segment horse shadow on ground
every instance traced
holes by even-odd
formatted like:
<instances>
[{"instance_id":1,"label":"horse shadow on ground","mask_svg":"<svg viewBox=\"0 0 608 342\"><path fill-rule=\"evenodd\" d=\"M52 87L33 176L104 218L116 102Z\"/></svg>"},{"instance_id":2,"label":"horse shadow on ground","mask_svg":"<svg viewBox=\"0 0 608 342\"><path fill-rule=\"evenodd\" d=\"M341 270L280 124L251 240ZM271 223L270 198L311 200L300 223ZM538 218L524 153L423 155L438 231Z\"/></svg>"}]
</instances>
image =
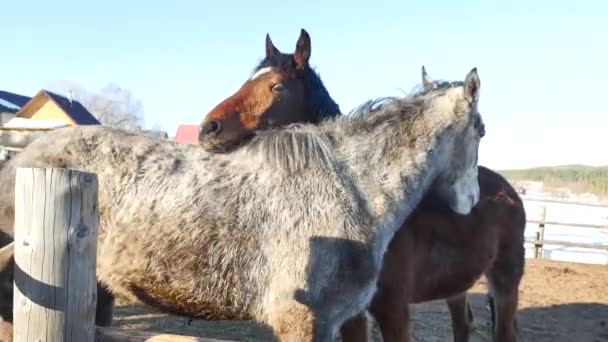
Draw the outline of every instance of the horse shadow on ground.
<instances>
[{"instance_id":1,"label":"horse shadow on ground","mask_svg":"<svg viewBox=\"0 0 608 342\"><path fill-rule=\"evenodd\" d=\"M608 305L600 303L569 303L545 306L520 308L517 313L518 341L543 342L593 342L608 341ZM411 305L412 317L412 340L428 342L451 341L451 322L448 309L442 300ZM474 316L473 331L470 342L492 341L491 320L485 293L468 293Z\"/></svg>"},{"instance_id":2,"label":"horse shadow on ground","mask_svg":"<svg viewBox=\"0 0 608 342\"><path fill-rule=\"evenodd\" d=\"M519 325L522 340L527 341L562 341L566 342L579 341L586 341L593 342L608 341L608 305L599 303L569 303L567 304L553 305L546 307L540 307L526 308L521 310L518 317L521 322Z\"/></svg>"}]
</instances>

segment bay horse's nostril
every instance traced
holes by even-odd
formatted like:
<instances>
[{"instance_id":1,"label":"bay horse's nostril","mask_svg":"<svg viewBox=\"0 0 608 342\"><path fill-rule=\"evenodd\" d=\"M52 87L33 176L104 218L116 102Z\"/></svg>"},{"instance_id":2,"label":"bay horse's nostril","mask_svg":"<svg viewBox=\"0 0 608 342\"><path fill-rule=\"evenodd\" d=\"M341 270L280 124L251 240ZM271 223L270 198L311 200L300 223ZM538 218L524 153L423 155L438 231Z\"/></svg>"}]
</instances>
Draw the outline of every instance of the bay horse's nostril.
<instances>
[{"instance_id":1,"label":"bay horse's nostril","mask_svg":"<svg viewBox=\"0 0 608 342\"><path fill-rule=\"evenodd\" d=\"M202 137L206 136L219 133L221 129L221 125L219 121L215 120L213 120L202 125L202 126L199 133L199 139L204 138Z\"/></svg>"}]
</instances>

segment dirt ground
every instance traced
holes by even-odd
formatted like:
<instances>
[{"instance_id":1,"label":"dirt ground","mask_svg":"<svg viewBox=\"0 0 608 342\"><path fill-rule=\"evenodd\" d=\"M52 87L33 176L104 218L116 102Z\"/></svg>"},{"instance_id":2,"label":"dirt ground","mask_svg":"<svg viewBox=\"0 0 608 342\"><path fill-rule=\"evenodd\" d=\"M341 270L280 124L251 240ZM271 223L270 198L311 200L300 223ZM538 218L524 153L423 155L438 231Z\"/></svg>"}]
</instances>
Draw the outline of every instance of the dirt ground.
<instances>
[{"instance_id":1,"label":"dirt ground","mask_svg":"<svg viewBox=\"0 0 608 342\"><path fill-rule=\"evenodd\" d=\"M518 324L520 332L520 341L546 342L591 342L608 341L608 266L590 265L527 259L526 270L520 289L520 299L518 315ZM273 336L268 329L250 322L234 321L194 321L189 324L187 319L161 314L143 306L120 303L116 311L115 326L121 329L151 331L238 341L271 341ZM412 306L412 341L430 342L441 341L452 341L449 314L443 301L436 301ZM470 292L469 297L472 303L475 320L472 342L491 341L489 315L485 303L486 283L483 277ZM382 341L381 337L376 337L376 341Z\"/></svg>"}]
</instances>

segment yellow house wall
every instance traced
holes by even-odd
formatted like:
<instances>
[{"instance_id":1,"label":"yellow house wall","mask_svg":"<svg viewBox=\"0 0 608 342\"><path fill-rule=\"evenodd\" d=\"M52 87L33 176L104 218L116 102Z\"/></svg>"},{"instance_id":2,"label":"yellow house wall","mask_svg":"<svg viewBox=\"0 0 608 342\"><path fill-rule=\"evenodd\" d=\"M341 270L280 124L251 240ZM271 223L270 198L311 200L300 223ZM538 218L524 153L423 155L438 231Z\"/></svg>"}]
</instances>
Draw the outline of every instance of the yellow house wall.
<instances>
[{"instance_id":1,"label":"yellow house wall","mask_svg":"<svg viewBox=\"0 0 608 342\"><path fill-rule=\"evenodd\" d=\"M58 120L64 122L68 125L75 125L75 122L57 105L52 101L48 100L40 108L32 113L23 113L22 117L29 118L35 120Z\"/></svg>"}]
</instances>

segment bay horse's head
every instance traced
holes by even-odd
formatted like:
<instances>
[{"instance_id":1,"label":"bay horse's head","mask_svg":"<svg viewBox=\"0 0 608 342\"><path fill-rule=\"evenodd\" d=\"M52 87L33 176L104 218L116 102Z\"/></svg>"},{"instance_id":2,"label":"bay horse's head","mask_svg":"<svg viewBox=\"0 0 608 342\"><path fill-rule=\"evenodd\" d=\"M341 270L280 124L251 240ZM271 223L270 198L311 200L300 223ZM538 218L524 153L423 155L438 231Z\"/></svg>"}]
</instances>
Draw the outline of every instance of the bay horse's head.
<instances>
[{"instance_id":1,"label":"bay horse's head","mask_svg":"<svg viewBox=\"0 0 608 342\"><path fill-rule=\"evenodd\" d=\"M293 54L282 53L275 47L268 34L266 35L265 50L265 58L261 61L238 91L220 103L207 114L200 126L199 143L206 150L212 152L222 152L239 145L254 135L257 130L283 126L295 122L308 122L315 123L327 117L340 114L339 106L332 100L316 72L310 66L311 44L310 35L302 28Z\"/></svg>"}]
</instances>

